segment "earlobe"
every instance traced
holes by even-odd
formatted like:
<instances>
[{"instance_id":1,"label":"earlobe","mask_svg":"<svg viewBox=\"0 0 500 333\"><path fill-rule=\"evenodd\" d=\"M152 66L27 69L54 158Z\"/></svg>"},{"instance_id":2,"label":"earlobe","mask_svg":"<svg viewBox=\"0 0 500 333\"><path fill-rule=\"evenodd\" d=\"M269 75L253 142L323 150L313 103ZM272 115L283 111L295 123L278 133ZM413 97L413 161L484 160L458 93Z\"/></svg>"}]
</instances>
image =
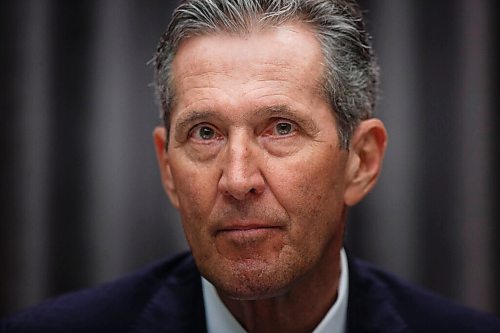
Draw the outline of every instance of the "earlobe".
<instances>
[{"instance_id":1,"label":"earlobe","mask_svg":"<svg viewBox=\"0 0 500 333\"><path fill-rule=\"evenodd\" d=\"M157 159L163 186L165 191L167 194L174 207L179 208L179 202L173 177L171 169L167 147L166 131L164 127L159 126L154 129L153 133L153 137Z\"/></svg>"},{"instance_id":2,"label":"earlobe","mask_svg":"<svg viewBox=\"0 0 500 333\"><path fill-rule=\"evenodd\" d=\"M387 132L382 122L378 119L368 119L359 124L351 140L349 155L346 168L346 186L344 196L344 201L347 206L352 206L359 202L374 186L380 173L387 143Z\"/></svg>"}]
</instances>

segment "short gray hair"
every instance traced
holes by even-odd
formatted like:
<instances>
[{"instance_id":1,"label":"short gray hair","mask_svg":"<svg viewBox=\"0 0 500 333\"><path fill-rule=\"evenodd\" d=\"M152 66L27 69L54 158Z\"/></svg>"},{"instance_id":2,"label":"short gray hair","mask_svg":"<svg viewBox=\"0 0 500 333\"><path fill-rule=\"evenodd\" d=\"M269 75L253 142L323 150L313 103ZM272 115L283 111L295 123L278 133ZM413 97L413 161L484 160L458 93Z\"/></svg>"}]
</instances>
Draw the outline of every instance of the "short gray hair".
<instances>
[{"instance_id":1,"label":"short gray hair","mask_svg":"<svg viewBox=\"0 0 500 333\"><path fill-rule=\"evenodd\" d=\"M292 21L299 21L309 24L320 42L324 59L324 73L322 90L331 105L338 123L338 132L341 147L347 149L353 133L360 121L371 117L377 100L378 80L378 68L363 20L361 11L354 0L184 0L175 10L167 30L160 40L155 58L156 78L156 89L161 107L161 114L168 132L170 127L170 111L175 96L171 66L180 43L190 37L214 33L249 34L256 28L276 27Z\"/></svg>"}]
</instances>

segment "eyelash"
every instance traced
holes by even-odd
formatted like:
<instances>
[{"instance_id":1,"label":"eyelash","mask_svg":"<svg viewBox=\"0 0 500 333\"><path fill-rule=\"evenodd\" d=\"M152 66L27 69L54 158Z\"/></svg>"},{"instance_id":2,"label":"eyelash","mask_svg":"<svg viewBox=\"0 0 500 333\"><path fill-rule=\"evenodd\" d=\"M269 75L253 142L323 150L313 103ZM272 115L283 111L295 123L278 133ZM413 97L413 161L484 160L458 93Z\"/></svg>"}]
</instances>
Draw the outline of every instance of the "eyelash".
<instances>
[{"instance_id":1,"label":"eyelash","mask_svg":"<svg viewBox=\"0 0 500 333\"><path fill-rule=\"evenodd\" d=\"M279 137L288 137L294 134L298 131L298 127L297 124L292 121L284 119L278 119L273 122L271 126L265 131L266 133L270 131L272 133L268 135L270 136ZM281 124L285 124L290 125L290 132L285 134L280 134L274 132L277 131L277 126Z\"/></svg>"},{"instance_id":2,"label":"eyelash","mask_svg":"<svg viewBox=\"0 0 500 333\"><path fill-rule=\"evenodd\" d=\"M200 123L202 124L198 124L192 128L189 132L188 137L200 142L209 142L215 139L215 140L219 139L221 135L220 134L217 129L216 129L212 126L210 124L204 123ZM199 130L203 128L211 129L213 132L213 136L215 137L208 139L204 139L200 137L196 137L196 136L200 136Z\"/></svg>"},{"instance_id":3,"label":"eyelash","mask_svg":"<svg viewBox=\"0 0 500 333\"><path fill-rule=\"evenodd\" d=\"M275 119L269 127L263 132L264 136L269 136L277 138L285 138L295 134L299 129L298 125L294 122L286 119ZM208 143L214 140L220 139L222 135L220 133L215 127L207 123L201 123L194 126L188 133L188 137L200 142ZM203 128L211 129L213 132L213 137L211 138L204 139L201 137L199 131ZM290 132L283 134L278 134L277 126L281 124L290 125Z\"/></svg>"}]
</instances>

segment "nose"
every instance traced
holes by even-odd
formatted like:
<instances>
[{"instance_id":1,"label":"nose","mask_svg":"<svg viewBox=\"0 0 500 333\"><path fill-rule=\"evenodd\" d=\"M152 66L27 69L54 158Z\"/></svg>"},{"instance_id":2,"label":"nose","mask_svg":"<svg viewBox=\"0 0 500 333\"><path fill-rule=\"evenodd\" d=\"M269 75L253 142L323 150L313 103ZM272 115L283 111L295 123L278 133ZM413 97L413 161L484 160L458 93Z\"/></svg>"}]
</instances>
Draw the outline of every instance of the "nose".
<instances>
[{"instance_id":1,"label":"nose","mask_svg":"<svg viewBox=\"0 0 500 333\"><path fill-rule=\"evenodd\" d=\"M259 149L256 144L251 141L251 139L244 135L238 135L229 140L222 163L222 174L218 186L219 192L227 196L230 196L237 200L243 200L250 196L261 194L265 188L265 180L259 164L262 156L259 156Z\"/></svg>"}]
</instances>

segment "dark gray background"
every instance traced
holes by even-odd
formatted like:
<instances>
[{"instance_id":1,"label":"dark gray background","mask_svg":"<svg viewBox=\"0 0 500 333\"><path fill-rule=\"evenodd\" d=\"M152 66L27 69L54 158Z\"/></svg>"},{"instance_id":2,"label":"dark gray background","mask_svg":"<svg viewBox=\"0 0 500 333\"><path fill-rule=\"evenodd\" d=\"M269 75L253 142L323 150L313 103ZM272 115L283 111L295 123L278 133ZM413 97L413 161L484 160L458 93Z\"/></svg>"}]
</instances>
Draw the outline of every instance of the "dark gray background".
<instances>
[{"instance_id":1,"label":"dark gray background","mask_svg":"<svg viewBox=\"0 0 500 333\"><path fill-rule=\"evenodd\" d=\"M0 155L0 314L37 302L46 297L112 279L186 247L178 217L167 201L160 184L151 137L158 115L151 83L154 71L146 63L152 58L157 40L167 24L174 1L109 0L105 1L3 0L0 6L1 24L0 77L1 91ZM390 143L382 177L376 190L350 214L348 238L350 251L408 279L472 307L500 313L500 250L498 157L499 131L497 57L497 2L493 0L448 0L430 1L408 0L362 0L382 68L382 95L377 114L385 121L390 134Z\"/></svg>"}]
</instances>

